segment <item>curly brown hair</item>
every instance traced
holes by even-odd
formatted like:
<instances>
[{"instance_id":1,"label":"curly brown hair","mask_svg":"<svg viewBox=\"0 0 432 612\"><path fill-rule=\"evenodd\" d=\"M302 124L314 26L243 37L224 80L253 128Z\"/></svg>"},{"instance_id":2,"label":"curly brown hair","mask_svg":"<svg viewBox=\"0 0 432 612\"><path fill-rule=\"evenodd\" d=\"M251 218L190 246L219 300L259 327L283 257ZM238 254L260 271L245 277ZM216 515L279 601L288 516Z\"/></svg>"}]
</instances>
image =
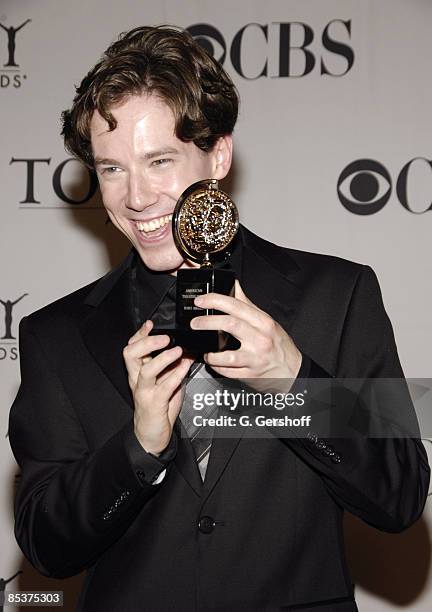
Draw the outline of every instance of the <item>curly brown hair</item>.
<instances>
[{"instance_id":1,"label":"curly brown hair","mask_svg":"<svg viewBox=\"0 0 432 612\"><path fill-rule=\"evenodd\" d=\"M110 110L122 103L129 96L145 93L158 95L174 113L176 135L181 141L191 142L204 151L210 151L219 137L232 133L237 117L239 100L236 88L222 66L197 43L188 32L165 26L155 27L139 27L120 35L119 39L108 47L101 59L83 79L77 88L72 108L62 113L62 132L67 150L90 167L94 167L90 136L90 123L95 109L107 121L110 131L115 130L117 123Z\"/></svg>"}]
</instances>

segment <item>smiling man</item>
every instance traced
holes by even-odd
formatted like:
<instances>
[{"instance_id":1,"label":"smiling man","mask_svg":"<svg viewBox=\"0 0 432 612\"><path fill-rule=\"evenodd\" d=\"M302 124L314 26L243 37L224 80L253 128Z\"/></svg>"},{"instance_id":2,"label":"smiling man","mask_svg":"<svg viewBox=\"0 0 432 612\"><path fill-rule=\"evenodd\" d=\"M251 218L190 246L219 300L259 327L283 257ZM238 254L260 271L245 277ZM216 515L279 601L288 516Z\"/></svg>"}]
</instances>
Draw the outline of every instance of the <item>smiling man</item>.
<instances>
[{"instance_id":1,"label":"smiling man","mask_svg":"<svg viewBox=\"0 0 432 612\"><path fill-rule=\"evenodd\" d=\"M193 328L226 330L238 339L240 348L203 355L186 355L180 347L168 348L168 335L150 336L153 326L173 323L176 270L192 265L177 251L171 229L171 216L180 194L197 180L226 177L232 162L232 134L237 116L238 96L228 74L187 34L175 29L142 27L120 36L80 84L71 110L64 113L64 136L68 150L97 172L104 205L113 224L129 239L133 248L126 260L100 280L23 319L20 330L22 383L11 412L9 432L12 448L23 473L16 503L16 537L26 557L44 575L64 577L88 570L77 609L87 612L247 611L252 612L287 610L350 612L357 610L343 549L342 518L346 509L379 529L399 532L419 518L427 495L429 471L423 447L415 435L402 436L396 423L388 437L368 439L364 427L345 428L343 436L328 440L304 429L294 437L271 435L210 436L201 452L188 427L191 417L181 386L191 368L217 395L225 379L245 379L258 388L269 380L295 380L292 397L300 397L298 379L403 378L390 323L386 315L375 275L370 268L338 259L278 247L241 228L230 262L236 278L235 296L212 294L200 297L199 306L218 309L222 314L194 318ZM402 412L415 423L409 396L402 392ZM338 399L331 413L342 414L350 407ZM378 416L371 413L368 422L371 432Z\"/></svg>"},{"instance_id":2,"label":"smiling man","mask_svg":"<svg viewBox=\"0 0 432 612\"><path fill-rule=\"evenodd\" d=\"M117 128L111 132L105 119L96 110L90 124L92 149L104 204L112 221L129 239L147 267L155 271L173 271L186 265L182 256L175 246L170 222L175 205L182 192L194 182L209 178L223 179L228 172L231 164L232 139L230 134L219 136L211 150L205 152L190 141L184 143L175 135L175 114L157 92L150 93L144 92L138 95L129 96L111 112L117 123Z\"/></svg>"}]
</instances>

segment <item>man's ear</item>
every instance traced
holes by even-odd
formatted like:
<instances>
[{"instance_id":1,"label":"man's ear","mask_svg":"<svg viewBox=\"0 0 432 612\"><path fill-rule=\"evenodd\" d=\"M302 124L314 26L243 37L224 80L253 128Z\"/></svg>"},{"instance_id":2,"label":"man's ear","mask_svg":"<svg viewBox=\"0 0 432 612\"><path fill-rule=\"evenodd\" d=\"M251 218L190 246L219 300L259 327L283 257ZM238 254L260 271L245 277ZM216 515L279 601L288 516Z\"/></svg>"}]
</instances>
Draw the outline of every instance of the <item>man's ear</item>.
<instances>
[{"instance_id":1,"label":"man's ear","mask_svg":"<svg viewBox=\"0 0 432 612\"><path fill-rule=\"evenodd\" d=\"M219 180L225 178L229 171L232 163L232 135L230 134L219 138L212 149L212 153L214 161L214 169L212 178Z\"/></svg>"}]
</instances>

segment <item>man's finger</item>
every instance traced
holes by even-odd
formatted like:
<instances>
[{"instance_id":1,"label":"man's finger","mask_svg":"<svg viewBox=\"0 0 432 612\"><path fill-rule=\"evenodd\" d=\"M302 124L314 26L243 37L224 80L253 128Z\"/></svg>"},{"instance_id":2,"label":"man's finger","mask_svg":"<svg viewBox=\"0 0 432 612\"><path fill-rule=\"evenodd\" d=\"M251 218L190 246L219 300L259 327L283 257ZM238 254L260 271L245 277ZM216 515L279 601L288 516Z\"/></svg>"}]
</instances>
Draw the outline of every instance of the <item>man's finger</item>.
<instances>
[{"instance_id":1,"label":"man's finger","mask_svg":"<svg viewBox=\"0 0 432 612\"><path fill-rule=\"evenodd\" d=\"M234 316L247 322L255 328L259 328L264 320L268 315L258 308L250 301L247 303L233 297L215 293L209 293L196 297L194 303L201 308L212 308L223 312L229 315Z\"/></svg>"},{"instance_id":2,"label":"man's finger","mask_svg":"<svg viewBox=\"0 0 432 612\"><path fill-rule=\"evenodd\" d=\"M168 335L156 335L154 336L146 336L138 339L125 347L124 352L125 360L139 360L141 363L141 359L150 355L154 351L162 348L168 345L170 340Z\"/></svg>"},{"instance_id":3,"label":"man's finger","mask_svg":"<svg viewBox=\"0 0 432 612\"><path fill-rule=\"evenodd\" d=\"M224 351L207 353L204 357L206 363L212 367L212 368L217 366L221 367L236 368L242 368L248 366L248 358L245 351L237 350L228 350Z\"/></svg>"},{"instance_id":4,"label":"man's finger","mask_svg":"<svg viewBox=\"0 0 432 612\"><path fill-rule=\"evenodd\" d=\"M158 385L164 384L167 378L171 375L172 369L170 368L165 371L158 377L157 382ZM194 361L194 358L186 357L185 358L184 353L181 358L179 363L174 367L178 367L179 364L180 366L180 362L182 363L186 361L188 362L190 369L190 367Z\"/></svg>"},{"instance_id":5,"label":"man's finger","mask_svg":"<svg viewBox=\"0 0 432 612\"><path fill-rule=\"evenodd\" d=\"M158 379L157 386L165 391L167 389L171 390L170 396L174 391L182 382L186 376L193 361L188 358L180 358L173 368L168 371L163 377L164 380Z\"/></svg>"},{"instance_id":6,"label":"man's finger","mask_svg":"<svg viewBox=\"0 0 432 612\"><path fill-rule=\"evenodd\" d=\"M239 281L236 278L235 283L235 288L234 297L248 304L256 307L251 300L247 297L242 288Z\"/></svg>"},{"instance_id":7,"label":"man's finger","mask_svg":"<svg viewBox=\"0 0 432 612\"><path fill-rule=\"evenodd\" d=\"M171 405L173 397L176 393L181 391L181 385L185 378L192 362L194 361L189 358L177 359L177 362L164 378L163 383L159 382L153 387L153 397L155 405L168 405L168 416L171 422L175 422L174 421L181 409L181 402L174 402L175 405Z\"/></svg>"},{"instance_id":8,"label":"man's finger","mask_svg":"<svg viewBox=\"0 0 432 612\"><path fill-rule=\"evenodd\" d=\"M170 399L176 392L181 393L184 391L180 388L193 362L194 361L188 358L182 359L178 367L170 373L168 380L164 382L164 386L169 384L169 389L171 390ZM180 412L182 405L182 401L177 402L170 402L168 410L168 417L172 425Z\"/></svg>"},{"instance_id":9,"label":"man's finger","mask_svg":"<svg viewBox=\"0 0 432 612\"><path fill-rule=\"evenodd\" d=\"M146 320L144 323L135 333L128 341L128 344L131 344L139 340L144 336L148 336L148 335L151 330L153 326L153 322L150 320Z\"/></svg>"},{"instance_id":10,"label":"man's finger","mask_svg":"<svg viewBox=\"0 0 432 612\"><path fill-rule=\"evenodd\" d=\"M234 316L226 315L206 315L195 317L191 322L191 328L197 330L211 330L224 331L232 335L241 341L245 340L257 331L247 322Z\"/></svg>"},{"instance_id":11,"label":"man's finger","mask_svg":"<svg viewBox=\"0 0 432 612\"><path fill-rule=\"evenodd\" d=\"M182 347L177 346L164 351L155 357L148 363L142 365L138 377L138 385L148 386L149 384L154 385L158 376L170 365L180 358L182 351Z\"/></svg>"},{"instance_id":12,"label":"man's finger","mask_svg":"<svg viewBox=\"0 0 432 612\"><path fill-rule=\"evenodd\" d=\"M243 380L246 379L253 379L255 378L252 373L250 368L244 367L236 367L212 366L212 369L218 374L222 376L227 378Z\"/></svg>"}]
</instances>

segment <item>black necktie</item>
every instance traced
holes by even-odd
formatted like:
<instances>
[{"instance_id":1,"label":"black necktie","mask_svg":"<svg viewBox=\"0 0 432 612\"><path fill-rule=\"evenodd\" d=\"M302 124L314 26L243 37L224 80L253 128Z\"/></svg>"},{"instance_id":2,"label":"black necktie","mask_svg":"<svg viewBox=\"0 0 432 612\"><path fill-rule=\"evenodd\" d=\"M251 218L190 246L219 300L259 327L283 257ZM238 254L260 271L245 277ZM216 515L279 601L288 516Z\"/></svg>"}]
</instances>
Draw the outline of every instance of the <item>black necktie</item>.
<instances>
[{"instance_id":1,"label":"black necktie","mask_svg":"<svg viewBox=\"0 0 432 612\"><path fill-rule=\"evenodd\" d=\"M202 362L196 361L191 367L188 375L180 418L185 429L190 439L198 465L203 482L204 480L209 459L213 435L214 431L214 427L209 425L200 426L194 422L194 418L199 416L203 419L217 416L218 406L214 405L207 405L202 399L206 394L210 394L214 397L216 391L220 386L216 378L211 374L211 370ZM201 399L198 410L196 401L197 397Z\"/></svg>"}]
</instances>

